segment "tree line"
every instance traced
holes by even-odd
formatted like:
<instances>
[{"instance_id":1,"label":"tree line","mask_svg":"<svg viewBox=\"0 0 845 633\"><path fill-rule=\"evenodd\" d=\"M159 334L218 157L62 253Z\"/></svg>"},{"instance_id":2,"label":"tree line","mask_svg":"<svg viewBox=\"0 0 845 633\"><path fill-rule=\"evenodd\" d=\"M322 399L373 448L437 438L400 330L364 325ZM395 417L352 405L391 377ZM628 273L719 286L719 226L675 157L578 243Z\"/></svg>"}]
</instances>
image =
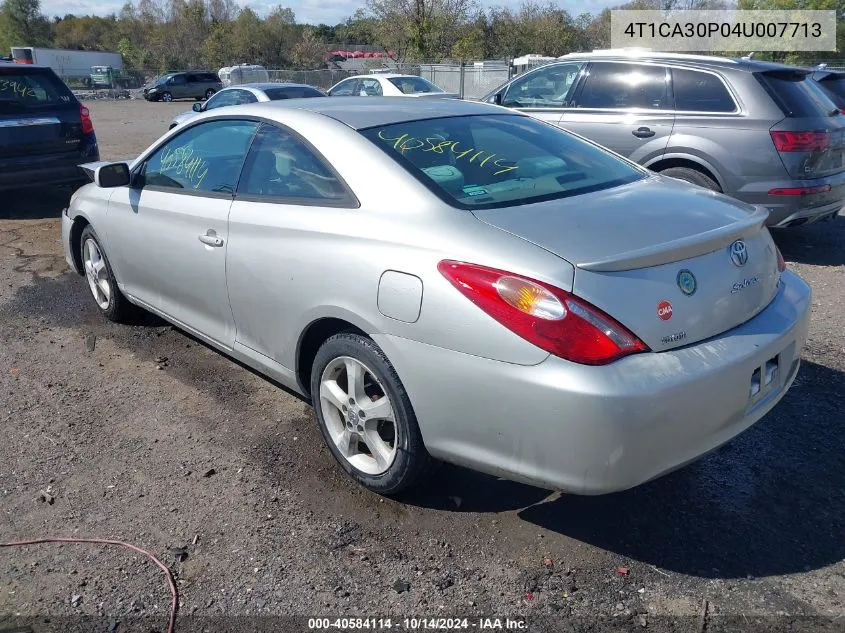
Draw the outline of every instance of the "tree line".
<instances>
[{"instance_id":1,"label":"tree line","mask_svg":"<svg viewBox=\"0 0 845 633\"><path fill-rule=\"evenodd\" d=\"M396 61L461 61L508 58L530 53L552 56L610 46L610 10L575 15L549 0L524 0L515 8L500 6L485 9L477 0L369 0L343 23L332 25L297 24L293 10L280 5L262 17L250 8L240 8L234 0L139 0L126 2L118 13L105 16L44 16L38 0L4 0L0 6L0 54L7 55L11 46L41 46L72 49L119 51L128 68L152 71L197 68L215 69L238 63L258 63L270 68L311 70L326 66L326 52L353 44L375 46L392 53ZM766 9L834 9L845 19L845 0L717 0L635 0L619 7L629 9L706 9L729 8ZM837 53L770 54L768 57L796 63L820 58L833 59L845 56L845 21L840 22Z\"/></svg>"}]
</instances>

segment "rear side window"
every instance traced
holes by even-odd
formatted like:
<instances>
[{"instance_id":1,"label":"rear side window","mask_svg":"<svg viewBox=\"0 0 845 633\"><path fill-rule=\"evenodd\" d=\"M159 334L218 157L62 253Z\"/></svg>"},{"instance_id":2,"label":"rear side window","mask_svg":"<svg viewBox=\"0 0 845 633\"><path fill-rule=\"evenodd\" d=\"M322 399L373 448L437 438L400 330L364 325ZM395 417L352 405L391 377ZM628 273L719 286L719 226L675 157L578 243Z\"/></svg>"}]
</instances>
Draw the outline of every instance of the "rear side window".
<instances>
[{"instance_id":1,"label":"rear side window","mask_svg":"<svg viewBox=\"0 0 845 633\"><path fill-rule=\"evenodd\" d=\"M11 108L17 109L73 103L75 99L71 92L52 72L44 71L27 71L16 68L0 68L0 110Z\"/></svg>"},{"instance_id":2,"label":"rear side window","mask_svg":"<svg viewBox=\"0 0 845 633\"><path fill-rule=\"evenodd\" d=\"M840 111L818 84L805 72L787 70L785 71L771 71L755 73L756 77L765 88L787 117L797 118L820 117L826 117L836 114Z\"/></svg>"},{"instance_id":3,"label":"rear side window","mask_svg":"<svg viewBox=\"0 0 845 633\"><path fill-rule=\"evenodd\" d=\"M599 109L629 109L633 108L659 110L670 109L666 73L663 67L659 67L636 64L602 62L591 65L583 87L576 99L576 107Z\"/></svg>"},{"instance_id":4,"label":"rear side window","mask_svg":"<svg viewBox=\"0 0 845 633\"><path fill-rule=\"evenodd\" d=\"M262 125L249 152L238 186L237 194L253 198L276 198L294 204L325 206L353 206L353 198L339 179L313 151L294 135L274 126Z\"/></svg>"},{"instance_id":5,"label":"rear side window","mask_svg":"<svg viewBox=\"0 0 845 633\"><path fill-rule=\"evenodd\" d=\"M420 77L412 77L399 77L389 78L390 83L397 87L403 94L433 93L442 92L440 88Z\"/></svg>"},{"instance_id":6,"label":"rear side window","mask_svg":"<svg viewBox=\"0 0 845 633\"><path fill-rule=\"evenodd\" d=\"M830 75L818 82L821 87L836 105L840 107L845 107L845 75Z\"/></svg>"},{"instance_id":7,"label":"rear side window","mask_svg":"<svg viewBox=\"0 0 845 633\"><path fill-rule=\"evenodd\" d=\"M317 90L307 87L293 87L291 88L280 88L268 89L264 91L268 98L273 100L318 97L324 97L325 95Z\"/></svg>"},{"instance_id":8,"label":"rear side window","mask_svg":"<svg viewBox=\"0 0 845 633\"><path fill-rule=\"evenodd\" d=\"M708 73L682 69L671 69L675 102L675 110L682 111L728 113L736 111L736 106L721 79L712 74Z\"/></svg>"},{"instance_id":9,"label":"rear side window","mask_svg":"<svg viewBox=\"0 0 845 633\"><path fill-rule=\"evenodd\" d=\"M644 178L644 173L633 165L616 157L600 147L580 139L560 129L527 116L507 115L475 115L421 120L370 128L360 133L389 155L448 204L463 209L513 207L529 203L562 198L615 187Z\"/></svg>"}]
</instances>

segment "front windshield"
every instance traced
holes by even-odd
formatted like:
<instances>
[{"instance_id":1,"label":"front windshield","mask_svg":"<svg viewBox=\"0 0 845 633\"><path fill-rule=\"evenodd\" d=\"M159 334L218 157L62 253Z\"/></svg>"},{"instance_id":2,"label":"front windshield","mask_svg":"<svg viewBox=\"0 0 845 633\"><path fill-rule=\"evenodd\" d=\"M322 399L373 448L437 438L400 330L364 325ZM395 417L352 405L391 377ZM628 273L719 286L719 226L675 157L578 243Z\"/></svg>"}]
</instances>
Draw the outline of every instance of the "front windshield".
<instances>
[{"instance_id":1,"label":"front windshield","mask_svg":"<svg viewBox=\"0 0 845 633\"><path fill-rule=\"evenodd\" d=\"M364 129L360 132L418 178L447 203L460 208L475 209L507 207L571 196L614 187L644 178L645 172L599 147L578 138L560 129L525 116L495 114L428 119Z\"/></svg>"},{"instance_id":2,"label":"front windshield","mask_svg":"<svg viewBox=\"0 0 845 633\"><path fill-rule=\"evenodd\" d=\"M410 76L406 77L394 77L387 79L404 94L411 94L430 93L443 92L440 88L424 79L416 76Z\"/></svg>"},{"instance_id":3,"label":"front windshield","mask_svg":"<svg viewBox=\"0 0 845 633\"><path fill-rule=\"evenodd\" d=\"M169 79L174 75L170 74L167 74L169 75L164 75L158 78L155 82L155 84L160 85L166 83L168 79Z\"/></svg>"}]
</instances>

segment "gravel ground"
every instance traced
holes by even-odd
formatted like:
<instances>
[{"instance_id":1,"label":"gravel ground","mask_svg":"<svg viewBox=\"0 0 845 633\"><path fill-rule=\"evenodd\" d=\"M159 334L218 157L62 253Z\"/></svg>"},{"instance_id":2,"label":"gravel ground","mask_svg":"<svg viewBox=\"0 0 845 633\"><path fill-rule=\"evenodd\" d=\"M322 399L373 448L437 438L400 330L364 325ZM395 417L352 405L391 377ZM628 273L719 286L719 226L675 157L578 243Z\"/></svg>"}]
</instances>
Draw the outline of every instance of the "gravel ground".
<instances>
[{"instance_id":1,"label":"gravel ground","mask_svg":"<svg viewBox=\"0 0 845 633\"><path fill-rule=\"evenodd\" d=\"M791 392L764 420L715 454L672 475L624 493L588 498L560 495L444 465L426 488L399 501L382 499L351 484L331 461L309 405L157 319L132 328L108 323L96 313L83 279L69 273L60 250L58 217L68 193L41 191L5 195L0 218L0 469L0 541L56 536L120 539L155 553L175 573L180 595L179 631L232 629L305 630L304 622L255 619L260 616L389 617L402 629L405 616L469 617L469 628L484 628L476 617L525 618L531 631L582 630L838 630L845 626L845 441L843 432L845 220L776 232L775 238L791 267L814 286L814 315L802 370ZM76 544L0 548L0 628L25 616L34 628L86 622L81 630L123 631L137 618L145 631L164 630L171 597L163 574L146 557L119 548ZM192 105L97 101L90 104L104 159L135 156L165 130L170 117Z\"/></svg>"}]
</instances>

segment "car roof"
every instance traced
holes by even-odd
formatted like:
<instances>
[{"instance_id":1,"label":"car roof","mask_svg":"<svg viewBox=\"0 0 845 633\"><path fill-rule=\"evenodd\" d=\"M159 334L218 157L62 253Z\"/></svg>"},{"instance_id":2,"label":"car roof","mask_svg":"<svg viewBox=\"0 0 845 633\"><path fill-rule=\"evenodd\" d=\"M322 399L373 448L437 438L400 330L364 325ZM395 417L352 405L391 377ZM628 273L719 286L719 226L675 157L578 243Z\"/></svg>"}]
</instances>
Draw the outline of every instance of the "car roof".
<instances>
[{"instance_id":1,"label":"car roof","mask_svg":"<svg viewBox=\"0 0 845 633\"><path fill-rule=\"evenodd\" d=\"M265 90L279 88L299 88L303 87L312 88L314 87L307 84L291 82L260 82L258 83L252 83L228 86L226 89L237 88L250 88L258 90Z\"/></svg>"},{"instance_id":2,"label":"car roof","mask_svg":"<svg viewBox=\"0 0 845 633\"><path fill-rule=\"evenodd\" d=\"M446 117L494 114L518 116L527 116L518 112L479 102L445 98L427 99L423 100L411 97L369 97L365 99L358 97L333 97L329 99L302 99L275 101L253 104L244 107L244 115L248 112L257 113L262 109L269 114L276 109L298 109L329 117L357 130L383 125L388 125L405 122Z\"/></svg>"},{"instance_id":3,"label":"car roof","mask_svg":"<svg viewBox=\"0 0 845 633\"><path fill-rule=\"evenodd\" d=\"M387 79L411 77L418 78L418 75L395 73L373 73L369 74L356 75L348 78L348 79L371 78L383 78Z\"/></svg>"},{"instance_id":4,"label":"car roof","mask_svg":"<svg viewBox=\"0 0 845 633\"><path fill-rule=\"evenodd\" d=\"M760 72L770 70L794 70L808 73L808 69L773 62L744 58L712 56L665 52L650 51L638 49L608 49L589 52L571 53L557 58L557 61L582 60L638 61L672 63L713 68L733 69L749 72Z\"/></svg>"}]
</instances>

